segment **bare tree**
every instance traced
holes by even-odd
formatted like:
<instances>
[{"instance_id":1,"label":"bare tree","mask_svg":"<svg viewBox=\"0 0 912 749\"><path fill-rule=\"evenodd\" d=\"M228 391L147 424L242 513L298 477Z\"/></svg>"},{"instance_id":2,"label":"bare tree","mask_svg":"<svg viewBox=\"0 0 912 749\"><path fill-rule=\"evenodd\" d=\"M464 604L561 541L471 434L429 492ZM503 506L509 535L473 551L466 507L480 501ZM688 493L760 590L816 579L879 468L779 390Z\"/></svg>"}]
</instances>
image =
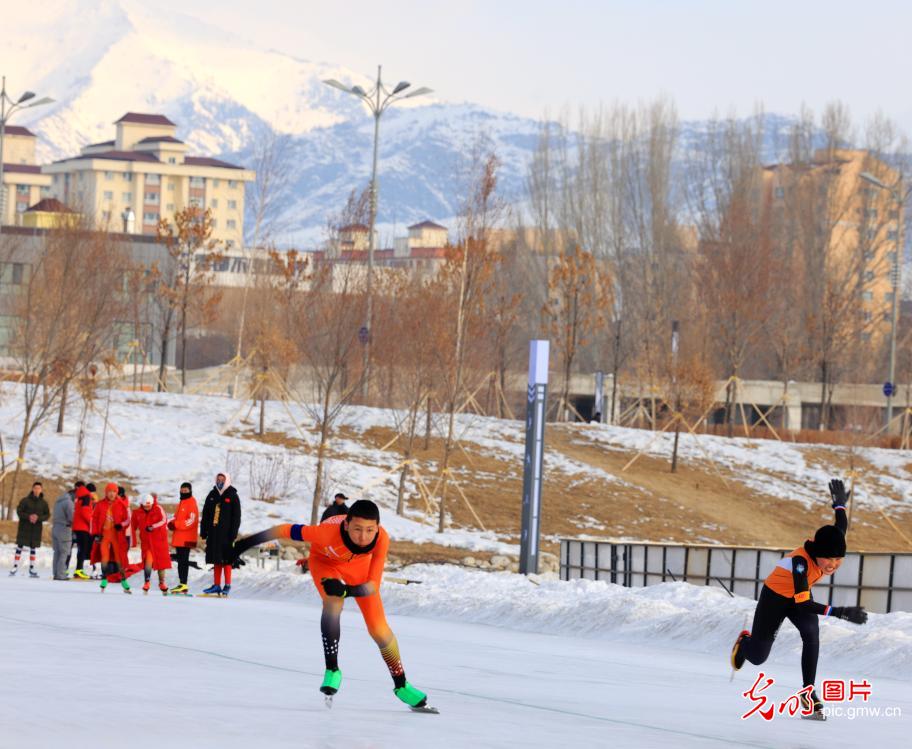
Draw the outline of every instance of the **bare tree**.
<instances>
[{"instance_id":1,"label":"bare tree","mask_svg":"<svg viewBox=\"0 0 912 749\"><path fill-rule=\"evenodd\" d=\"M88 231L80 226L72 225L48 232L42 245L30 260L25 278L11 305L13 328L10 351L22 376L21 392L23 409L16 464L6 497L3 516L10 517L30 439L41 425L54 413L64 392L73 379L78 377L112 345L116 322L124 316L124 297L117 290L122 288L122 275L126 265L123 252L107 233ZM72 289L79 289L81 299L91 300L85 303L74 303Z\"/></svg>"},{"instance_id":2,"label":"bare tree","mask_svg":"<svg viewBox=\"0 0 912 749\"><path fill-rule=\"evenodd\" d=\"M165 218L160 219L157 236L164 243L168 257L163 266L156 268L159 284L157 298L162 309L162 326L160 344L159 391L164 388L167 351L171 336L171 329L176 313L180 346L181 393L186 384L187 329L212 320L222 293L211 288L213 266L223 257L218 250L218 243L212 239L213 224L210 210L191 205L175 213L173 222Z\"/></svg>"}]
</instances>

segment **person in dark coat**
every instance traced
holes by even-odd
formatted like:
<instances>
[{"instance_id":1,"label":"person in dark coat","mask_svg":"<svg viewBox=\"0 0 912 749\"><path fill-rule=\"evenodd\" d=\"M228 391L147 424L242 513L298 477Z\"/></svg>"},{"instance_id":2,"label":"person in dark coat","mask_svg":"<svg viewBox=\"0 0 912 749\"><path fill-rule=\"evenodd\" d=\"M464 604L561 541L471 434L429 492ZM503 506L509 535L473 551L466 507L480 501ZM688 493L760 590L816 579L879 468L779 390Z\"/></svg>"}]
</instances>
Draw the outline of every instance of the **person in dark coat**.
<instances>
[{"instance_id":1,"label":"person in dark coat","mask_svg":"<svg viewBox=\"0 0 912 749\"><path fill-rule=\"evenodd\" d=\"M339 515L347 515L349 509L346 503L348 498L342 493L340 492L335 494L333 503L326 508L322 514L320 521L321 523L332 517Z\"/></svg>"},{"instance_id":2,"label":"person in dark coat","mask_svg":"<svg viewBox=\"0 0 912 749\"><path fill-rule=\"evenodd\" d=\"M43 496L43 488L41 482L34 482L30 494L21 499L17 507L17 513L19 520L16 543L14 566L10 572L10 576L14 576L17 572L23 548L27 546L30 550L29 563L29 577L39 577L35 569L36 551L41 544L43 523L49 519L50 513L49 507Z\"/></svg>"},{"instance_id":3,"label":"person in dark coat","mask_svg":"<svg viewBox=\"0 0 912 749\"><path fill-rule=\"evenodd\" d=\"M234 542L238 534L241 521L241 508L239 496L227 473L222 472L216 475L216 483L205 499L200 528L200 537L206 541L205 562L214 565L214 584L202 592L207 595L228 595L230 591L233 555L232 550ZM224 588L222 584L223 573L225 580Z\"/></svg>"}]
</instances>

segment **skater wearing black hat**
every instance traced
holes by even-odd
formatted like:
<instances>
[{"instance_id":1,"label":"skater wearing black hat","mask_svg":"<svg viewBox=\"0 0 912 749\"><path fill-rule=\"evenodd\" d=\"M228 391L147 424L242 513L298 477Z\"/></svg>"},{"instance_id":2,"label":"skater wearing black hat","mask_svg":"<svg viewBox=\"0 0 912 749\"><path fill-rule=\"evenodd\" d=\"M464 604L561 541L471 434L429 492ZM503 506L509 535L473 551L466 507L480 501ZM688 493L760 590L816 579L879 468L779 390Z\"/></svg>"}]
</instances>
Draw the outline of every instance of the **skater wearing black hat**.
<instances>
[{"instance_id":1,"label":"skater wearing black hat","mask_svg":"<svg viewBox=\"0 0 912 749\"><path fill-rule=\"evenodd\" d=\"M751 630L745 630L738 637L732 650L731 660L734 670L740 669L746 660L755 665L765 663L782 621L787 618L799 631L802 641L801 667L804 689L811 688L801 697L804 710L814 709L811 717L823 719L823 706L814 690L819 649L818 616L832 616L863 625L867 620L867 613L863 607L848 606L842 607L829 606L813 601L810 588L824 576L833 574L840 566L845 555L847 526L846 507L848 497L842 480L835 479L828 482L835 516L835 524L821 527L816 532L814 538L785 556L766 579L757 604Z\"/></svg>"}]
</instances>

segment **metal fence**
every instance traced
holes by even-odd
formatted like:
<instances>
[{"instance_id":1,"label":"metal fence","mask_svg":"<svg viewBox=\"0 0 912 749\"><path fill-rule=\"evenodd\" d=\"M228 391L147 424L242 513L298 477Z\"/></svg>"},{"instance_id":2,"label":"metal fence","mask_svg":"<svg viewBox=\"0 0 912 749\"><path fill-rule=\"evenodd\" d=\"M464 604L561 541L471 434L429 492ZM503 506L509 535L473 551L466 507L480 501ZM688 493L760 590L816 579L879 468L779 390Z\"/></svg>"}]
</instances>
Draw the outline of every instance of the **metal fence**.
<instances>
[{"instance_id":1,"label":"metal fence","mask_svg":"<svg viewBox=\"0 0 912 749\"><path fill-rule=\"evenodd\" d=\"M718 585L736 595L757 598L765 578L789 550L754 547L729 547L705 545L684 545L562 539L560 553L560 576L561 580L582 579L604 580L628 587L640 587L668 581L682 581L700 585ZM837 573L822 580L812 588L815 600L837 606L860 605L873 612L912 611L912 553L848 553Z\"/></svg>"}]
</instances>

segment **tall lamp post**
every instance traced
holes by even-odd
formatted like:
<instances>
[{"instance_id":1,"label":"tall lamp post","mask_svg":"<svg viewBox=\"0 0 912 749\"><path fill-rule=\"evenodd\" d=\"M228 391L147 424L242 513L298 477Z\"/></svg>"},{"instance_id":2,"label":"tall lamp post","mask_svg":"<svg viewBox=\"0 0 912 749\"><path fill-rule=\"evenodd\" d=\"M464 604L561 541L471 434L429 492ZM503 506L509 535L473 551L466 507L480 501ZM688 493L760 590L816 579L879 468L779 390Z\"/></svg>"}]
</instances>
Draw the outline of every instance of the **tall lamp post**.
<instances>
[{"instance_id":1,"label":"tall lamp post","mask_svg":"<svg viewBox=\"0 0 912 749\"><path fill-rule=\"evenodd\" d=\"M2 85L0 85L0 233L2 233L2 227L6 212L6 187L3 182L4 174L4 141L6 125L12 114L20 109L29 108L51 103L55 100L47 97L35 100L35 93L26 90L15 102L7 93L5 83L5 76L2 76Z\"/></svg>"},{"instance_id":2,"label":"tall lamp post","mask_svg":"<svg viewBox=\"0 0 912 749\"><path fill-rule=\"evenodd\" d=\"M912 189L903 194L902 189L903 177L901 173L895 185L889 186L872 174L867 172L863 172L859 175L863 180L888 193L896 208L897 222L896 244L891 273L892 291L890 345L888 381L891 387L886 395L887 401L885 423L888 430L893 418L893 395L895 391L895 372L898 302L900 291L900 258L903 251L902 208Z\"/></svg>"},{"instance_id":3,"label":"tall lamp post","mask_svg":"<svg viewBox=\"0 0 912 749\"><path fill-rule=\"evenodd\" d=\"M366 287L367 300L365 329L364 333L362 397L366 400L369 390L373 300L372 295L372 284L375 243L375 226L377 210L377 172L380 117L394 102L430 93L433 89L422 87L403 93L412 86L409 82L401 81L390 91L383 85L381 77L382 66L378 66L376 85L369 91L365 91L360 85L348 86L334 79L329 79L322 81L327 85L346 93L358 97L367 105L374 117L373 157L369 201L368 261Z\"/></svg>"}]
</instances>

